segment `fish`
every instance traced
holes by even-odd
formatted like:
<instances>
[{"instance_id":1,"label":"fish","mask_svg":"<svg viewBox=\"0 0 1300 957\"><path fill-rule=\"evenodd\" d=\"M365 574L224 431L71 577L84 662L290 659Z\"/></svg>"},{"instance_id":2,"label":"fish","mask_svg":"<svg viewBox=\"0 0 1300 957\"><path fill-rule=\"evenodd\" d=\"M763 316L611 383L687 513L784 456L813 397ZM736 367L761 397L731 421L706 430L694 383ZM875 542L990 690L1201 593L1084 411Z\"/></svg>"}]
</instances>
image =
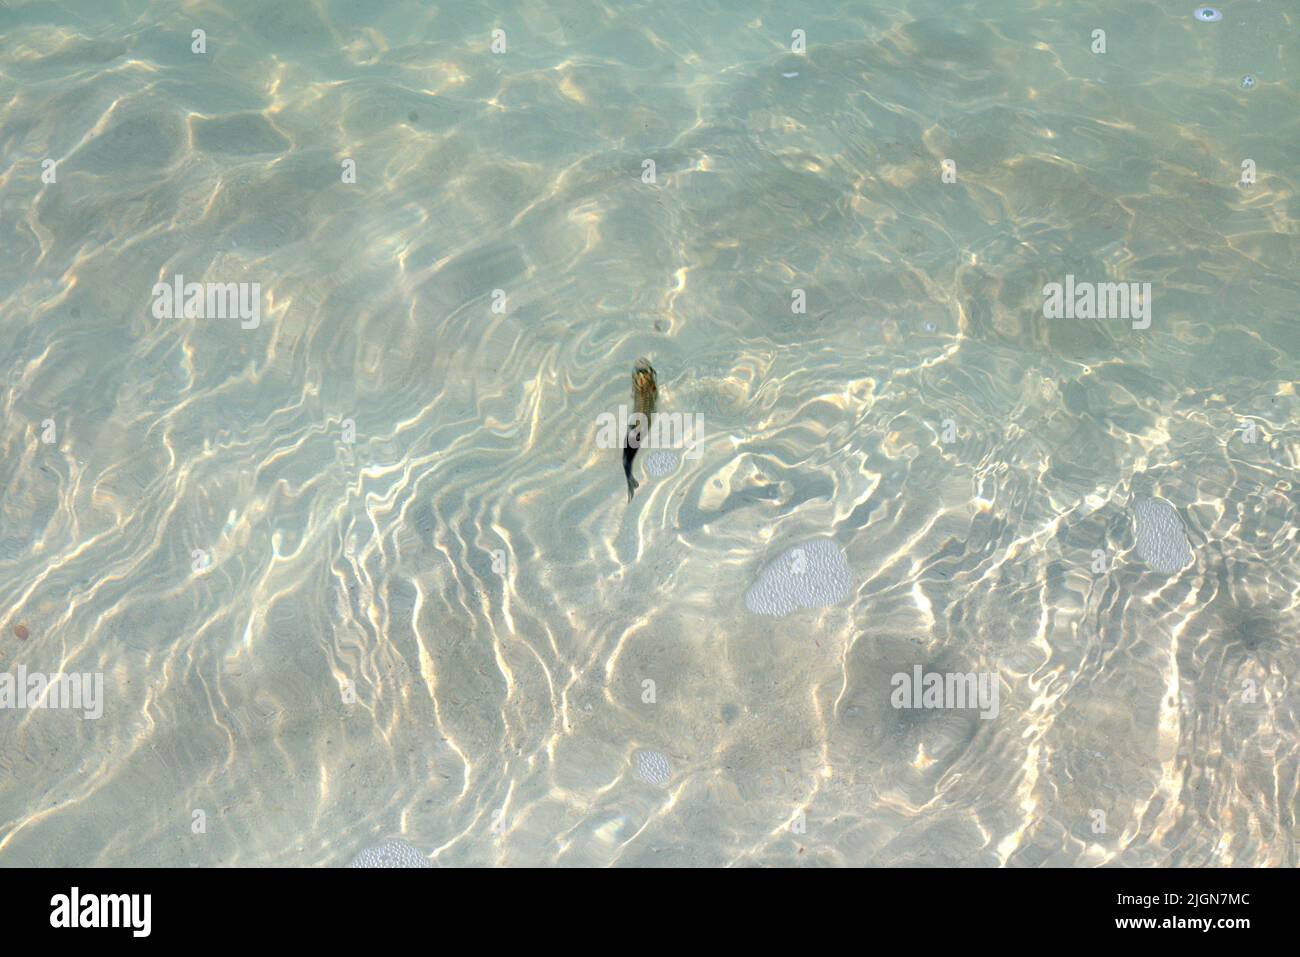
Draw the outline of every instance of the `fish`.
<instances>
[{"instance_id":1,"label":"fish","mask_svg":"<svg viewBox=\"0 0 1300 957\"><path fill-rule=\"evenodd\" d=\"M623 447L623 467L627 482L629 504L639 483L632 477L632 463L638 451L647 438L657 399L657 388L656 373L647 358L639 358L634 365L632 377L633 395L633 413L630 419Z\"/></svg>"}]
</instances>

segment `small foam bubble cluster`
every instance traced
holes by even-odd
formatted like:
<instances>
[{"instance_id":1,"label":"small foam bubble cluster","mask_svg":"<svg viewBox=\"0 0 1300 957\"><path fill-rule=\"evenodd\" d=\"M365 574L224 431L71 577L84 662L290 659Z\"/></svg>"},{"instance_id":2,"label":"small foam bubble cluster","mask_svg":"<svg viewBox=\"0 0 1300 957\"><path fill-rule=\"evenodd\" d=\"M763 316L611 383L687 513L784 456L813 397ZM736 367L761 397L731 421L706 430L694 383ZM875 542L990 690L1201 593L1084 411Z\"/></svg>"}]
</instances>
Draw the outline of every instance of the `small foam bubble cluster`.
<instances>
[{"instance_id":1,"label":"small foam bubble cluster","mask_svg":"<svg viewBox=\"0 0 1300 957\"><path fill-rule=\"evenodd\" d=\"M1136 550L1139 558L1152 569L1167 574L1172 574L1180 570L1192 561L1192 557L1184 526L1175 508L1163 499L1150 498L1137 499L1134 506L1136 529Z\"/></svg>"},{"instance_id":2,"label":"small foam bubble cluster","mask_svg":"<svg viewBox=\"0 0 1300 957\"><path fill-rule=\"evenodd\" d=\"M354 856L346 867L353 868L429 868L433 866L429 859L417 848L408 842L400 840L389 840L377 845L363 849Z\"/></svg>"},{"instance_id":3,"label":"small foam bubble cluster","mask_svg":"<svg viewBox=\"0 0 1300 957\"><path fill-rule=\"evenodd\" d=\"M677 452L669 450L656 450L651 453L646 462L646 473L657 478L665 477L677 469L680 462L680 457Z\"/></svg>"},{"instance_id":4,"label":"small foam bubble cluster","mask_svg":"<svg viewBox=\"0 0 1300 957\"><path fill-rule=\"evenodd\" d=\"M666 785L671 778L671 769L666 756L655 750L639 750L634 756L635 775L642 781L659 786Z\"/></svg>"},{"instance_id":5,"label":"small foam bubble cluster","mask_svg":"<svg viewBox=\"0 0 1300 957\"><path fill-rule=\"evenodd\" d=\"M749 610L759 614L781 617L801 608L825 607L839 602L850 591L851 579L847 562L839 546L829 539L815 539L787 549L762 569L754 583L746 593L745 602Z\"/></svg>"}]
</instances>

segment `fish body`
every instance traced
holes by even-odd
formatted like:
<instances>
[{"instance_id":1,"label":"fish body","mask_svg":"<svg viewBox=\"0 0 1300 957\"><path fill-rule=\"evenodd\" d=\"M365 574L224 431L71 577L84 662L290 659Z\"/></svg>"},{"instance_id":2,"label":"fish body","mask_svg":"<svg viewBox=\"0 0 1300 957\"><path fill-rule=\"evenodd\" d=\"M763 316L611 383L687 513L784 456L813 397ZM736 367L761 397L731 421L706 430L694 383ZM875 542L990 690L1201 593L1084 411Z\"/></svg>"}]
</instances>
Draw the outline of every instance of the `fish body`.
<instances>
[{"instance_id":1,"label":"fish body","mask_svg":"<svg viewBox=\"0 0 1300 957\"><path fill-rule=\"evenodd\" d=\"M632 477L632 463L637 453L646 440L657 400L657 384L655 371L646 358L640 358L635 363L632 377L633 395L633 413L630 419L623 449L623 466L627 483L629 503L639 483Z\"/></svg>"}]
</instances>

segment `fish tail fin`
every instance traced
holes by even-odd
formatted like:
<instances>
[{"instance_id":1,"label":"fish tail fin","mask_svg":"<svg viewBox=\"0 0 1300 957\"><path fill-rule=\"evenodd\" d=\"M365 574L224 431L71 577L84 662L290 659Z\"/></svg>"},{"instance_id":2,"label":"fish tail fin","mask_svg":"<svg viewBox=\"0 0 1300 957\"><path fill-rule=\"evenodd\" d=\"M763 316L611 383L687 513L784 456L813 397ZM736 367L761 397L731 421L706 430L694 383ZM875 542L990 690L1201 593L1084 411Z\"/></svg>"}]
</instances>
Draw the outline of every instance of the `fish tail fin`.
<instances>
[{"instance_id":1,"label":"fish tail fin","mask_svg":"<svg viewBox=\"0 0 1300 957\"><path fill-rule=\"evenodd\" d=\"M631 502L635 489L639 487L639 483L629 475L627 476L628 496L628 501Z\"/></svg>"}]
</instances>

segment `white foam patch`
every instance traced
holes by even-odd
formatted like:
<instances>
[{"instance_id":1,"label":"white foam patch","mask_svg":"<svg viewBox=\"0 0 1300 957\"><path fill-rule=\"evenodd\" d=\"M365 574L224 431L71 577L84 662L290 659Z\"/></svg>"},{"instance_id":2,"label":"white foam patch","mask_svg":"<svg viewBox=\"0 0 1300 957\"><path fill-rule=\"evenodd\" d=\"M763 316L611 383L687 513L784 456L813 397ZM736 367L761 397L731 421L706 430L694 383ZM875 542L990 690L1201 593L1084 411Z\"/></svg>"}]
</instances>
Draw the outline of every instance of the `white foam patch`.
<instances>
[{"instance_id":1,"label":"white foam patch","mask_svg":"<svg viewBox=\"0 0 1300 957\"><path fill-rule=\"evenodd\" d=\"M408 842L400 840L391 840L362 850L346 866L350 868L429 868L433 866L430 860L417 848Z\"/></svg>"},{"instance_id":2,"label":"white foam patch","mask_svg":"<svg viewBox=\"0 0 1300 957\"><path fill-rule=\"evenodd\" d=\"M818 538L789 548L762 569L754 583L746 593L745 602L750 611L760 614L781 617L801 608L825 607L841 601L851 590L851 578L848 564L839 546L831 540Z\"/></svg>"},{"instance_id":3,"label":"white foam patch","mask_svg":"<svg viewBox=\"0 0 1300 957\"><path fill-rule=\"evenodd\" d=\"M639 750L634 756L635 775L642 781L659 786L666 785L671 777L671 768L666 756L655 750Z\"/></svg>"},{"instance_id":4,"label":"white foam patch","mask_svg":"<svg viewBox=\"0 0 1300 957\"><path fill-rule=\"evenodd\" d=\"M1193 560L1185 528L1175 508L1163 499L1144 498L1136 500L1134 507L1136 530L1136 549L1138 557L1152 569L1167 574L1176 573Z\"/></svg>"}]
</instances>

